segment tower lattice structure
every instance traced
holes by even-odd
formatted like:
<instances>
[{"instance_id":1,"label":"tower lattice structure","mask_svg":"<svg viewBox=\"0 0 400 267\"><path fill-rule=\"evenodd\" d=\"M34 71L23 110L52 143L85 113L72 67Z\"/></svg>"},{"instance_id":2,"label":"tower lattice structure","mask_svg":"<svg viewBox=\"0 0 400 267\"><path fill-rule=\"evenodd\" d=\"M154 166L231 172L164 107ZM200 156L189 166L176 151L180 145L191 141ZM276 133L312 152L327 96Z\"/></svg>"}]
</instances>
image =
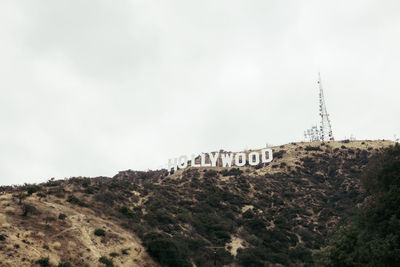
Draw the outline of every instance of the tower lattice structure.
<instances>
[{"instance_id":1,"label":"tower lattice structure","mask_svg":"<svg viewBox=\"0 0 400 267\"><path fill-rule=\"evenodd\" d=\"M321 118L320 131L320 135L321 141L325 141L325 137L328 140L334 140L331 124L327 110L325 102L323 88L321 80L321 76L319 72L318 74L319 95L319 102L320 100L319 107L319 113Z\"/></svg>"}]
</instances>

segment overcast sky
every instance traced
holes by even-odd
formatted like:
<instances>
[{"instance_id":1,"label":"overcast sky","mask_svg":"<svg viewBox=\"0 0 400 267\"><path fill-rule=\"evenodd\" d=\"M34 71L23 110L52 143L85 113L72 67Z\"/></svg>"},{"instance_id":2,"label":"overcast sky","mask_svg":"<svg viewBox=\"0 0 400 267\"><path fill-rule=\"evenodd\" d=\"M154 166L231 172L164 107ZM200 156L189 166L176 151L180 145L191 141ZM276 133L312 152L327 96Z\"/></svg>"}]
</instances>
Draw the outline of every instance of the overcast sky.
<instances>
[{"instance_id":1,"label":"overcast sky","mask_svg":"<svg viewBox=\"0 0 400 267\"><path fill-rule=\"evenodd\" d=\"M400 135L400 73L400 1L375 0L293 1L246 0L158 1L147 0L125 1L44 0L28 1L2 0L0 7L0 184L21 184L74 176L114 176L118 171L129 169L141 170L152 169L166 163L168 158L221 149L236 151L264 147L266 143L277 145L303 139L303 131L319 122L317 74L321 71L328 111L330 115L335 139L342 139L353 135L358 139L394 139L394 134Z\"/></svg>"}]
</instances>

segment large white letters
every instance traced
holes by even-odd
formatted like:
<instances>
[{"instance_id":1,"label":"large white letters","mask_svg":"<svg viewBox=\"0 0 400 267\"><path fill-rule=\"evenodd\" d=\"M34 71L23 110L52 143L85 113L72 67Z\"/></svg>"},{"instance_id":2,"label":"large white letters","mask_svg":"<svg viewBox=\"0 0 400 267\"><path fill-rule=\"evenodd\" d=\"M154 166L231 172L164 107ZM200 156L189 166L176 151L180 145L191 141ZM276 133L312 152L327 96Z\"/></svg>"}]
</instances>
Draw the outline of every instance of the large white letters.
<instances>
[{"instance_id":1,"label":"large white letters","mask_svg":"<svg viewBox=\"0 0 400 267\"><path fill-rule=\"evenodd\" d=\"M168 162L168 170L169 170L173 169L171 168L176 169L178 159L176 158L174 158L172 162L172 159L169 159Z\"/></svg>"},{"instance_id":2,"label":"large white letters","mask_svg":"<svg viewBox=\"0 0 400 267\"><path fill-rule=\"evenodd\" d=\"M231 167L232 165L233 154L232 153L228 154L224 153L225 154L221 154L222 164L223 166L221 167Z\"/></svg>"},{"instance_id":3,"label":"large white letters","mask_svg":"<svg viewBox=\"0 0 400 267\"><path fill-rule=\"evenodd\" d=\"M195 160L197 156L193 154L191 158L191 166L194 167L200 167L201 165L200 164L196 164L195 161Z\"/></svg>"},{"instance_id":4,"label":"large white letters","mask_svg":"<svg viewBox=\"0 0 400 267\"><path fill-rule=\"evenodd\" d=\"M235 156L235 165L241 167L245 165L246 163L246 154L244 153L237 153Z\"/></svg>"},{"instance_id":5,"label":"large white letters","mask_svg":"<svg viewBox=\"0 0 400 267\"><path fill-rule=\"evenodd\" d=\"M272 161L273 157L272 149L262 149L261 151L262 159L262 163L268 163ZM266 152L268 152L268 158L266 158Z\"/></svg>"},{"instance_id":6,"label":"large white letters","mask_svg":"<svg viewBox=\"0 0 400 267\"><path fill-rule=\"evenodd\" d=\"M259 154L258 152L252 152L250 153L249 154L249 163L251 166L255 166L259 164L260 159Z\"/></svg>"},{"instance_id":7,"label":"large white letters","mask_svg":"<svg viewBox=\"0 0 400 267\"><path fill-rule=\"evenodd\" d=\"M214 155L211 153L207 153L209 154L210 162L211 160L211 165L212 167L216 167L217 166L217 162L219 154L217 151Z\"/></svg>"},{"instance_id":8,"label":"large white letters","mask_svg":"<svg viewBox=\"0 0 400 267\"><path fill-rule=\"evenodd\" d=\"M187 156L180 156L179 159L179 168L183 168L182 169L187 167L188 163L187 160Z\"/></svg>"},{"instance_id":9,"label":"large white letters","mask_svg":"<svg viewBox=\"0 0 400 267\"><path fill-rule=\"evenodd\" d=\"M200 155L200 163L196 163L195 161L199 156L193 154L190 159L190 166L195 167L232 167L233 163L233 158L235 158L234 165L240 167L245 166L248 161L251 166L255 166L261 163L270 163L273 159L273 152L271 148L267 148L260 151L256 151L250 152L247 156L245 152L234 153L222 153L216 152L212 153L208 153L208 162L206 162L207 156L204 152ZM168 170L181 168L182 169L188 167L189 160L187 156L180 156L179 158L169 159L168 162ZM222 166L219 165L222 164Z\"/></svg>"},{"instance_id":10,"label":"large white letters","mask_svg":"<svg viewBox=\"0 0 400 267\"><path fill-rule=\"evenodd\" d=\"M201 166L204 167L209 167L212 165L209 163L205 163L205 155L203 152L201 155Z\"/></svg>"}]
</instances>

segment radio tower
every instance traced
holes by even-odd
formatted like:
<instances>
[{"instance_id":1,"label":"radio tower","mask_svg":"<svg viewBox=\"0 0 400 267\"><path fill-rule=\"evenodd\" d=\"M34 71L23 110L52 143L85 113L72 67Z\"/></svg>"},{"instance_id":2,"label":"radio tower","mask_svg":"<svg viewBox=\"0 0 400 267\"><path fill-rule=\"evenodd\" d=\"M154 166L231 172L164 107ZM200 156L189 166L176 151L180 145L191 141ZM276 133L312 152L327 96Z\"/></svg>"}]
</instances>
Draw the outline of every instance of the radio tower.
<instances>
[{"instance_id":1,"label":"radio tower","mask_svg":"<svg viewBox=\"0 0 400 267\"><path fill-rule=\"evenodd\" d=\"M320 103L319 105L320 117L321 115L320 135L321 141L324 141L326 136L329 140L334 140L329 115L327 112L324 96L323 90L320 73L318 73L319 94Z\"/></svg>"}]
</instances>

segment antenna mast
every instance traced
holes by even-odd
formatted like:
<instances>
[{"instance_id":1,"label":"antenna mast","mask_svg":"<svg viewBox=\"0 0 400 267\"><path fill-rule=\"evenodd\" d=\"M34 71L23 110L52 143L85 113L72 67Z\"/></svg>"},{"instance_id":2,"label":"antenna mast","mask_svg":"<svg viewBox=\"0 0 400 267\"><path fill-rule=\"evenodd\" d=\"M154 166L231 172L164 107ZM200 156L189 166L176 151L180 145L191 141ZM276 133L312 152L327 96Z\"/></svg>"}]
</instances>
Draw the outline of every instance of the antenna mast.
<instances>
[{"instance_id":1,"label":"antenna mast","mask_svg":"<svg viewBox=\"0 0 400 267\"><path fill-rule=\"evenodd\" d=\"M329 115L327 112L324 96L320 73L318 73L319 94L319 99L320 101L319 108L321 119L320 131L320 135L321 141L324 141L326 136L329 140L334 140Z\"/></svg>"}]
</instances>

